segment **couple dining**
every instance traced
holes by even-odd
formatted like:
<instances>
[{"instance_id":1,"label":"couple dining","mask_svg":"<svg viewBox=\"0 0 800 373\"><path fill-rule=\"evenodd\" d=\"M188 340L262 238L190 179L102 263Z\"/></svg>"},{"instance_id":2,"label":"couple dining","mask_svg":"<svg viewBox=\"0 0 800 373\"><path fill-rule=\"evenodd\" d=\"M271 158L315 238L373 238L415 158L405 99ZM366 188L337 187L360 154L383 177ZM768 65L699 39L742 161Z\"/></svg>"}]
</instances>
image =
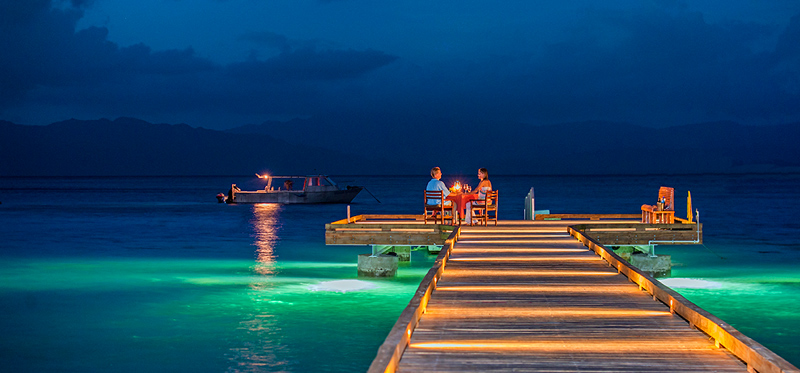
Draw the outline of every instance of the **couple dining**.
<instances>
[{"instance_id":1,"label":"couple dining","mask_svg":"<svg viewBox=\"0 0 800 373\"><path fill-rule=\"evenodd\" d=\"M486 193L492 190L492 185L488 177L488 170L485 168L480 168L478 171L479 184L473 190L474 192L471 197L476 200L486 200ZM450 194L450 191L445 184L441 181L442 173L440 167L433 167L430 173L432 178L429 182L426 188L427 191L442 191L443 197L447 198ZM473 224L472 217L472 208L473 202L469 201L466 205L465 219L469 224ZM429 200L427 204L439 204L443 202L445 206L452 206L453 200L447 200L443 201L435 200ZM459 210L464 206L459 206Z\"/></svg>"}]
</instances>

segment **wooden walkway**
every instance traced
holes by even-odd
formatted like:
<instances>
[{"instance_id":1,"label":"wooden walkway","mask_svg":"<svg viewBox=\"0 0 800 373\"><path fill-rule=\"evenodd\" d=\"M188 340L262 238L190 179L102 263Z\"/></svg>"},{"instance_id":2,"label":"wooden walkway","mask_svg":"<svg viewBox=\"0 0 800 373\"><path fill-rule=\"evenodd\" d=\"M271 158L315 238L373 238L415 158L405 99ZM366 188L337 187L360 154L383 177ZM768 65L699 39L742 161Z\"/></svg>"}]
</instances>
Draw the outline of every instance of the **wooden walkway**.
<instances>
[{"instance_id":1,"label":"wooden walkway","mask_svg":"<svg viewBox=\"0 0 800 373\"><path fill-rule=\"evenodd\" d=\"M702 332L693 328L682 318L670 312L670 308L629 280L603 259L567 233L567 222L526 223L518 225L506 224L496 227L464 227L422 315L397 366L399 372L671 372L745 372L748 366Z\"/></svg>"}]
</instances>

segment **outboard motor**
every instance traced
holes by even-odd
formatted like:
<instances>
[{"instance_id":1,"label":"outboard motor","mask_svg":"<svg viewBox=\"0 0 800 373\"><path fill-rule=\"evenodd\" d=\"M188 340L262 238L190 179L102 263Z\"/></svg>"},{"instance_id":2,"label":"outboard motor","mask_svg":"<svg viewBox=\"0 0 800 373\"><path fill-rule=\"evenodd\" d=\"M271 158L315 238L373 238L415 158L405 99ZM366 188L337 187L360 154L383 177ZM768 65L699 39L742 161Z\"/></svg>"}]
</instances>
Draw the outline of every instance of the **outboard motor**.
<instances>
[{"instance_id":1,"label":"outboard motor","mask_svg":"<svg viewBox=\"0 0 800 373\"><path fill-rule=\"evenodd\" d=\"M218 199L218 203L224 203L226 198L226 196L222 193L220 193L216 195L217 199Z\"/></svg>"}]
</instances>

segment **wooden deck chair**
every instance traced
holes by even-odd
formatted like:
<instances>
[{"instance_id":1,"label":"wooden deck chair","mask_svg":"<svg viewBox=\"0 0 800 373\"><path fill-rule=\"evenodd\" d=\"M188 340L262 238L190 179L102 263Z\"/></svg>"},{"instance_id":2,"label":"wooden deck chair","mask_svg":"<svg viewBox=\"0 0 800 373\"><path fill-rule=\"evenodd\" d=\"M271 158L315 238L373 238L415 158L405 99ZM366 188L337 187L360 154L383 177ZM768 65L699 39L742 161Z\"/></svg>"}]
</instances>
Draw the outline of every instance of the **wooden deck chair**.
<instances>
[{"instance_id":1,"label":"wooden deck chair","mask_svg":"<svg viewBox=\"0 0 800 373\"><path fill-rule=\"evenodd\" d=\"M657 223L672 224L674 223L674 188L661 186L659 190L658 201L664 200L664 205L662 210L659 210L657 205L648 205L646 204L641 206L642 214L642 223L657 224Z\"/></svg>"},{"instance_id":2,"label":"wooden deck chair","mask_svg":"<svg viewBox=\"0 0 800 373\"><path fill-rule=\"evenodd\" d=\"M482 225L488 225L488 221L494 221L494 225L497 226L498 190L487 191L485 200L477 200L472 202L471 212L473 220L478 220L478 223Z\"/></svg>"},{"instance_id":3,"label":"wooden deck chair","mask_svg":"<svg viewBox=\"0 0 800 373\"><path fill-rule=\"evenodd\" d=\"M424 221L426 225L428 221L433 221L435 224L441 220L441 224L445 224L445 221L450 220L451 224L453 223L454 211L455 211L452 202L449 206L445 204L443 191L426 191L424 193ZM449 215L445 213L449 211Z\"/></svg>"}]
</instances>

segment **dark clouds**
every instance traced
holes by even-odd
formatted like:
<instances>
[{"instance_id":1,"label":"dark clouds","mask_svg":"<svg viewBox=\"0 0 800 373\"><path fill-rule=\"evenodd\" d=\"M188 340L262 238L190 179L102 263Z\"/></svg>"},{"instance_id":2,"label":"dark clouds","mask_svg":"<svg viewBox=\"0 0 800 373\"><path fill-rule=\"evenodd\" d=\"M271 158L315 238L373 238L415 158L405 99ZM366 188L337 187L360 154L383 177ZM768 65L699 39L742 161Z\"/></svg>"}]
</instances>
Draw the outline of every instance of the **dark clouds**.
<instances>
[{"instance_id":1,"label":"dark clouds","mask_svg":"<svg viewBox=\"0 0 800 373\"><path fill-rule=\"evenodd\" d=\"M123 84L131 81L161 76L191 74L216 68L210 61L196 57L191 49L152 52L147 46L140 44L122 48L107 40L108 29L93 27L74 32L75 25L82 12L77 9L52 9L48 1L20 2L3 0L0 11L9 11L11 21L3 23L0 44L5 52L0 59L4 72L2 76L2 99L0 107L6 107L23 99L35 89L48 89L71 88L90 91L109 84ZM21 7L23 3L28 7Z\"/></svg>"},{"instance_id":2,"label":"dark clouds","mask_svg":"<svg viewBox=\"0 0 800 373\"><path fill-rule=\"evenodd\" d=\"M282 53L265 59L254 58L238 63L220 65L198 56L192 48L154 51L142 43L123 48L108 40L108 29L96 26L74 32L75 26L82 14L79 8L56 9L47 0L21 4L13 0L2 0L0 11L4 15L0 47L7 52L0 59L0 66L5 71L1 78L0 107L4 111L27 104L38 109L49 107L62 108L74 107L76 113L94 113L113 117L120 115L179 118L184 114L189 119L211 114L217 121L228 115L235 117L234 111L267 115L305 114L304 107L316 95L309 82L351 79L392 62L397 58L378 51L316 49L317 42L300 43L302 48L294 50L285 36L262 34L247 35L244 39L270 44L280 49Z\"/></svg>"},{"instance_id":3,"label":"dark clouds","mask_svg":"<svg viewBox=\"0 0 800 373\"><path fill-rule=\"evenodd\" d=\"M634 16L623 14L592 14L585 18L581 30L577 30L572 38L562 43L549 45L535 64L529 81L532 86L547 87L543 91L553 93L554 102L543 97L547 108L554 108L556 117L567 108L560 108L569 101L595 113L595 119L613 119L616 112L625 111L638 122L660 124L658 113L670 122L719 119L754 120L785 120L798 115L798 107L791 108L770 103L777 98L796 99L796 94L784 89L783 79L789 71L775 63L775 54L753 52L749 45L768 36L771 30L767 27L749 24L709 25L700 14L653 12Z\"/></svg>"},{"instance_id":4,"label":"dark clouds","mask_svg":"<svg viewBox=\"0 0 800 373\"><path fill-rule=\"evenodd\" d=\"M460 4L461 8L438 4L435 12L453 12L436 16L406 4L401 10L343 1L317 1L330 15L322 27L300 17L291 21L301 26L291 35L279 31L279 24L266 22L259 29L242 32L219 43L237 43L252 48L249 58L224 62L206 50L184 45L157 50L142 42L122 46L113 41L108 27L97 25L75 30L88 8L105 4L104 0L57 2L0 0L0 47L5 52L0 57L0 118L28 124L43 124L70 117L88 118L130 116L157 122L185 122L194 125L221 128L297 116L334 116L344 119L360 115L406 118L419 124L440 119L544 124L588 120L608 120L658 126L717 120L733 120L754 125L800 121L800 16L793 17L787 27L756 20L729 19L710 21L706 15L678 1L661 1L649 6L578 6L568 11L550 3L537 8L520 2L517 14L506 14L510 8L479 11L477 3ZM565 18L548 26L525 20L526 11L544 20L549 10ZM238 1L216 2L233 10ZM353 13L361 5L365 14ZM404 27L391 27L397 21Z\"/></svg>"},{"instance_id":5,"label":"dark clouds","mask_svg":"<svg viewBox=\"0 0 800 373\"><path fill-rule=\"evenodd\" d=\"M306 48L294 51L286 51L275 57L262 61L254 59L246 62L229 65L231 75L244 81L256 81L264 83L291 81L334 80L352 78L393 62L397 58L381 52L370 50L363 51L345 50L331 50L319 51Z\"/></svg>"},{"instance_id":6,"label":"dark clouds","mask_svg":"<svg viewBox=\"0 0 800 373\"><path fill-rule=\"evenodd\" d=\"M560 41L543 45L539 50L518 50L515 54L496 56L483 66L466 63L460 66L450 66L449 74L442 69L442 78L456 73L461 79L433 78L431 85L441 84L438 97L456 97L469 105L453 105L453 111L459 110L468 117L489 120L481 113L489 113L497 118L534 123L551 123L600 119L660 126L723 119L755 124L778 123L797 121L800 116L800 98L796 89L798 61L796 57L799 47L797 30L798 16L794 17L789 27L782 31L768 25L734 22L723 24L708 24L702 14L671 8L632 12L593 11L584 14ZM764 52L754 50L753 45L780 34L778 46ZM446 101L429 96L442 107L451 107Z\"/></svg>"}]
</instances>

